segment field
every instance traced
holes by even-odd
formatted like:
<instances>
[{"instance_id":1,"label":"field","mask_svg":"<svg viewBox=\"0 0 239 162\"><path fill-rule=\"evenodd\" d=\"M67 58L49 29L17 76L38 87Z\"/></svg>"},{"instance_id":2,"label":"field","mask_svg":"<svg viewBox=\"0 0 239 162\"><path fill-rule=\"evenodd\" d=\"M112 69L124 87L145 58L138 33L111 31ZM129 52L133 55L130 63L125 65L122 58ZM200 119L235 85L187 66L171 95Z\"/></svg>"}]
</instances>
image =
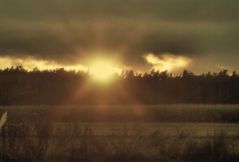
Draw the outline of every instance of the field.
<instances>
[{"instance_id":1,"label":"field","mask_svg":"<svg viewBox=\"0 0 239 162\"><path fill-rule=\"evenodd\" d=\"M130 106L26 106L21 106L1 107L0 111L3 112L7 111L9 118L1 133L1 161L10 161L21 162L25 161L52 162L72 162L77 161L88 162L125 162L144 162L148 161L155 162L161 161L170 162L189 162L193 161L200 162L207 161L214 162L233 162L239 161L239 105L158 105L152 106L132 105Z\"/></svg>"}]
</instances>

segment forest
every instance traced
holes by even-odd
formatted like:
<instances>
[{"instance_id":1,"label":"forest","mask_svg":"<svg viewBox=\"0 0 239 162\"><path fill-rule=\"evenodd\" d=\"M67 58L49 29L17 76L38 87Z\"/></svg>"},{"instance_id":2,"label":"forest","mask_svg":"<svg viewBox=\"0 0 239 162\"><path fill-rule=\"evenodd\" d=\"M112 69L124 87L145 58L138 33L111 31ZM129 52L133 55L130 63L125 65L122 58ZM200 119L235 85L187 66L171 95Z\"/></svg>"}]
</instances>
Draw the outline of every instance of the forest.
<instances>
[{"instance_id":1,"label":"forest","mask_svg":"<svg viewBox=\"0 0 239 162\"><path fill-rule=\"evenodd\" d=\"M119 105L142 104L148 105L165 104L239 104L239 75L235 71L229 75L227 70L223 70L217 73L204 73L199 75L185 70L179 75L174 75L166 71L161 72L153 70L150 72L141 74L133 71L125 71L120 75L116 75L114 80L110 83L106 85L100 85L93 82L89 76L90 74L84 72L68 71L61 69L41 71L36 68L32 71L28 71L20 66L17 67L7 68L0 71L0 105L96 105Z\"/></svg>"}]
</instances>

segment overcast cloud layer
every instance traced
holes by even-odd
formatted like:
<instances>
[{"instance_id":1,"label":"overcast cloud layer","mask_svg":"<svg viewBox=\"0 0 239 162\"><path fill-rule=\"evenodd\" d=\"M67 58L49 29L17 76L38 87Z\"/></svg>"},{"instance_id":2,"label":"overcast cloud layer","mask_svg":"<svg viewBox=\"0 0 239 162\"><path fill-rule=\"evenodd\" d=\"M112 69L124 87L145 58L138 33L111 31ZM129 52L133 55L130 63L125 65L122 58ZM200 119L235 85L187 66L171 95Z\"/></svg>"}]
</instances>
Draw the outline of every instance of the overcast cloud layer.
<instances>
[{"instance_id":1,"label":"overcast cloud layer","mask_svg":"<svg viewBox=\"0 0 239 162\"><path fill-rule=\"evenodd\" d=\"M70 64L82 59L83 60L93 55L90 51L97 49L108 51L107 57L116 57L126 65L136 67L142 67L147 64L143 56L148 53L153 53L157 55L168 53L176 55L183 55L193 59L194 64L191 68L196 71L213 70L219 67L233 69L238 69L239 54L239 1L233 0L129 0L50 0L0 0L0 56L9 56L20 57L33 56L37 58L53 60L62 63Z\"/></svg>"}]
</instances>

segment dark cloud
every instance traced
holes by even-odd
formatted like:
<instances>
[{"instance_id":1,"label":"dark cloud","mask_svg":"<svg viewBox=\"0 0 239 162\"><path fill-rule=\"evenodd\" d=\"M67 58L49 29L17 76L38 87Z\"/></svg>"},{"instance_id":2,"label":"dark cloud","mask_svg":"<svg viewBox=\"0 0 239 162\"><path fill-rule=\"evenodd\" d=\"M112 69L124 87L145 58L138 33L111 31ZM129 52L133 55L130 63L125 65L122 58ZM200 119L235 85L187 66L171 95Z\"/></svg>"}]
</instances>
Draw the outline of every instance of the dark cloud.
<instances>
[{"instance_id":1,"label":"dark cloud","mask_svg":"<svg viewBox=\"0 0 239 162\"><path fill-rule=\"evenodd\" d=\"M126 17L133 18L138 17L147 16L170 20L202 20L225 21L234 21L238 20L239 16L238 9L239 2L232 0L179 0L181 1L175 0L160 1L156 0L129 0L125 1L115 0L67 0L50 0L52 1L44 0L39 1L35 0L20 0L22 1L14 0L0 0L1 5L0 8L1 13L1 17L25 18L32 19L39 18L37 19L46 18L56 18L60 19L69 18L76 18L97 19L101 17Z\"/></svg>"},{"instance_id":2,"label":"dark cloud","mask_svg":"<svg viewBox=\"0 0 239 162\"><path fill-rule=\"evenodd\" d=\"M61 23L44 26L45 25L28 23L28 27L12 27L11 23L8 28L0 28L0 49L1 55L29 55L51 59L64 60L75 60L75 57L80 57L86 55L87 51L98 49L105 49L112 51L112 55L116 54L118 54L117 51L122 51L121 58L127 63L136 63L144 61L141 56L146 53L162 53L167 52L177 54L187 54L192 55L198 53L197 40L186 33L173 33L169 31L166 32L158 30L152 31L149 29L143 31L138 28L139 22L136 24L128 24L122 27L119 22L116 24L109 24L104 21L104 25L96 23L87 24L82 28L76 29L78 24L72 24L66 25ZM94 26L102 26L98 28ZM56 29L55 26L59 26Z\"/></svg>"},{"instance_id":3,"label":"dark cloud","mask_svg":"<svg viewBox=\"0 0 239 162\"><path fill-rule=\"evenodd\" d=\"M215 59L224 57L233 58L239 53L239 48L237 44L239 40L238 22L239 18L239 1L229 0L169 0L165 1L149 0L130 0L126 1L116 0L53 0L49 1L45 0L38 1L34 0L0 0L0 56L7 55L22 57L30 56L70 63L75 61L78 58L85 58L89 56L89 51L96 49L102 49L111 51L110 55L118 57L126 64L131 65L139 65L145 63L142 56L146 53L156 53L154 54L168 53L186 55L193 58L211 54Z\"/></svg>"},{"instance_id":4,"label":"dark cloud","mask_svg":"<svg viewBox=\"0 0 239 162\"><path fill-rule=\"evenodd\" d=\"M1 53L12 54L28 54L41 55L45 56L50 55L56 53L60 55L63 53L68 53L72 52L74 46L72 43L74 42L69 42L59 33L53 33L49 31L39 30L24 31L22 30L16 30L12 31L10 30L6 32L2 31L1 31L0 35L1 35L0 41L1 49L0 48Z\"/></svg>"}]
</instances>

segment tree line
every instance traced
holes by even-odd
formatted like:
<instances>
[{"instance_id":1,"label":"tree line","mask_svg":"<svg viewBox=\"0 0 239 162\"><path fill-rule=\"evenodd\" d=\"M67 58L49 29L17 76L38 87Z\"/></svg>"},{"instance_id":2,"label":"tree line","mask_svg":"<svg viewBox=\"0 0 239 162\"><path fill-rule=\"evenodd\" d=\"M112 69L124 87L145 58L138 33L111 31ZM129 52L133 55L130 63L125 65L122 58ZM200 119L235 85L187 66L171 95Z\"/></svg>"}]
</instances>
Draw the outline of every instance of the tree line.
<instances>
[{"instance_id":1,"label":"tree line","mask_svg":"<svg viewBox=\"0 0 239 162\"><path fill-rule=\"evenodd\" d=\"M0 70L0 105L88 105L97 104L101 105L106 104L114 104L118 105L131 104L239 104L239 76L235 71L229 75L227 70L223 70L217 73L204 73L196 76L194 73L184 70L182 74L178 75L173 75L165 71L161 72L153 70L151 72L138 74L133 71L124 71L120 76L116 75L114 81L108 84L98 84L92 81L89 74L84 72L68 71L62 69L39 71L37 68L32 71L28 71L20 66L17 67L7 68L3 70Z\"/></svg>"}]
</instances>

